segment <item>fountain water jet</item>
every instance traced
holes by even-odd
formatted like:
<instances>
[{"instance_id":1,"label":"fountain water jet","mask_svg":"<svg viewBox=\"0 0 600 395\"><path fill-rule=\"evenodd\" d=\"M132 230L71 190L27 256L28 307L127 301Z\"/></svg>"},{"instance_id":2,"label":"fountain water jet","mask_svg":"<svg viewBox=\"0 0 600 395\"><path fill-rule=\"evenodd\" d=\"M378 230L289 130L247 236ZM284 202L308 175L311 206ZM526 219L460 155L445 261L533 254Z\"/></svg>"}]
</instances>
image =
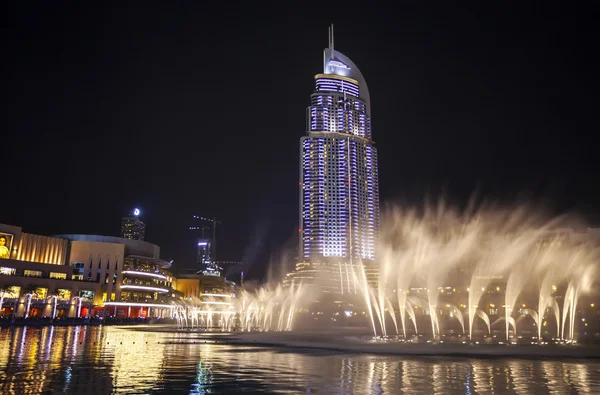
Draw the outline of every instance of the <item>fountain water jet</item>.
<instances>
[{"instance_id":1,"label":"fountain water jet","mask_svg":"<svg viewBox=\"0 0 600 395\"><path fill-rule=\"evenodd\" d=\"M361 262L358 266L358 275L355 270L355 265L352 265L352 271L354 282L358 284L360 292L361 292L364 298L369 314L373 330L373 335L377 337L377 333L373 313L373 309L371 301L371 296L372 290L368 283L364 266Z\"/></svg>"},{"instance_id":2,"label":"fountain water jet","mask_svg":"<svg viewBox=\"0 0 600 395\"><path fill-rule=\"evenodd\" d=\"M390 299L388 298L385 299L386 303L386 307L388 310L390 314L396 331L396 335L399 335L399 331L396 314L395 313L394 308Z\"/></svg>"},{"instance_id":3,"label":"fountain water jet","mask_svg":"<svg viewBox=\"0 0 600 395\"><path fill-rule=\"evenodd\" d=\"M408 303L406 306L406 312L408 313L409 317L412 321L414 326L415 332L416 335L418 333L417 320L416 322L415 312L413 307L412 304Z\"/></svg>"},{"instance_id":4,"label":"fountain water jet","mask_svg":"<svg viewBox=\"0 0 600 395\"><path fill-rule=\"evenodd\" d=\"M506 340L509 340L509 326L511 323L511 317L515 304L525 285L528 280L528 275L529 271L525 270L525 265L516 267L510 274L505 289L505 322ZM516 325L513 325L513 330L516 336ZM515 322L513 317L512 322Z\"/></svg>"},{"instance_id":5,"label":"fountain water jet","mask_svg":"<svg viewBox=\"0 0 600 395\"><path fill-rule=\"evenodd\" d=\"M463 336L465 334L464 319L463 314L455 305L451 304L446 304L448 305L450 314L454 316L459 322L461 326Z\"/></svg>"},{"instance_id":6,"label":"fountain water jet","mask_svg":"<svg viewBox=\"0 0 600 395\"><path fill-rule=\"evenodd\" d=\"M490 322L489 317L485 312L480 309L476 309L475 312L475 316L476 316L482 319L486 325L488 330L488 334L491 334L491 326Z\"/></svg>"}]
</instances>

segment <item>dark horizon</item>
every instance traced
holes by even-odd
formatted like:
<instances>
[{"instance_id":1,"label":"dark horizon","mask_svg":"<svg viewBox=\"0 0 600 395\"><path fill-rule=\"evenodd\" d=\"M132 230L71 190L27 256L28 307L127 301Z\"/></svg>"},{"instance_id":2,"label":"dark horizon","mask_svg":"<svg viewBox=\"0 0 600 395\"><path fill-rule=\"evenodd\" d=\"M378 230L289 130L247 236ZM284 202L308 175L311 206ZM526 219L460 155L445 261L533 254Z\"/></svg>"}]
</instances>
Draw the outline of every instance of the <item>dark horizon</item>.
<instances>
[{"instance_id":1,"label":"dark horizon","mask_svg":"<svg viewBox=\"0 0 600 395\"><path fill-rule=\"evenodd\" d=\"M165 5L148 2L145 7L123 6L96 8L74 5L43 4L37 7L15 7L6 13L12 19L4 36L7 91L5 146L5 181L0 222L23 227L24 232L46 234L79 233L118 235L121 217L137 206L147 227L146 240L159 245L164 258L175 260L174 271L196 266L192 215L215 217L222 221L217 242L218 260L245 261L247 278L264 277L268 262L297 247L299 140L305 133L305 113L313 87L313 76L321 71L323 49L327 44L327 27L334 22L336 47L357 64L368 81L372 103L373 135L379 154L381 206L394 202L421 206L425 196L444 196L461 206L474 194L493 201L510 202L523 198L544 203L552 214L576 211L592 226L600 225L597 209L600 193L594 169L600 164L594 148L596 75L595 45L598 37L591 4L564 8L513 3L477 5L465 10L404 3L396 8L344 3L298 8L290 4L260 10L255 6L212 8L190 2Z\"/></svg>"}]
</instances>

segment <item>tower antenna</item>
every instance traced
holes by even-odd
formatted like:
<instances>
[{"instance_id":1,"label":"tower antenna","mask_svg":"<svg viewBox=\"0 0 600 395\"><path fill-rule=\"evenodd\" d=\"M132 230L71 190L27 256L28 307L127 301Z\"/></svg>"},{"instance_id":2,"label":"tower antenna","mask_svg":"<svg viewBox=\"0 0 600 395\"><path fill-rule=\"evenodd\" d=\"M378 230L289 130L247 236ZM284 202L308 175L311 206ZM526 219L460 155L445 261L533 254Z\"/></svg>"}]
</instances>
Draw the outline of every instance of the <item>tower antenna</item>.
<instances>
[{"instance_id":1,"label":"tower antenna","mask_svg":"<svg viewBox=\"0 0 600 395\"><path fill-rule=\"evenodd\" d=\"M330 48L332 52L332 56L333 55L334 49L334 26L332 22L330 29Z\"/></svg>"}]
</instances>

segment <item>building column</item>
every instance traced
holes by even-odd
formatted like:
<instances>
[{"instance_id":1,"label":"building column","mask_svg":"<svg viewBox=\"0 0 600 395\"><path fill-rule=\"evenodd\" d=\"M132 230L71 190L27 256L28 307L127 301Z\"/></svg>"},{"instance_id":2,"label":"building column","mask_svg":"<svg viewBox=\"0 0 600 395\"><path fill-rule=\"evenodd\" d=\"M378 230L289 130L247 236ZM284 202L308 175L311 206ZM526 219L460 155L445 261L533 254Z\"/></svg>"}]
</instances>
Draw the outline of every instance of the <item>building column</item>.
<instances>
[{"instance_id":1,"label":"building column","mask_svg":"<svg viewBox=\"0 0 600 395\"><path fill-rule=\"evenodd\" d=\"M127 318L130 318L131 316L131 306L128 306Z\"/></svg>"}]
</instances>

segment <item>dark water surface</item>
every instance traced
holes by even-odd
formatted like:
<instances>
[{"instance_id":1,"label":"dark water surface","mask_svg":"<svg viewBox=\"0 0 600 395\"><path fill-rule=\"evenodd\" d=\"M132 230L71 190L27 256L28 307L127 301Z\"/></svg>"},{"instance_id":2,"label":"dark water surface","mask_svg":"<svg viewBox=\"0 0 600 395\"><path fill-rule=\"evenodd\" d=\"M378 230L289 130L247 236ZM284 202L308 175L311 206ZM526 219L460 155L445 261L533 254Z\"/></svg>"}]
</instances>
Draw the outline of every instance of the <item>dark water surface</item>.
<instances>
[{"instance_id":1,"label":"dark water surface","mask_svg":"<svg viewBox=\"0 0 600 395\"><path fill-rule=\"evenodd\" d=\"M23 328L0 329L0 393L5 394L150 394L182 393L187 394L281 393L344 394L558 394L581 393L600 394L600 362L593 360L536 360L447 358L383 356L295 350L220 344L193 344L197 335L141 332L116 327L55 327ZM170 341L184 344L164 344Z\"/></svg>"}]
</instances>

